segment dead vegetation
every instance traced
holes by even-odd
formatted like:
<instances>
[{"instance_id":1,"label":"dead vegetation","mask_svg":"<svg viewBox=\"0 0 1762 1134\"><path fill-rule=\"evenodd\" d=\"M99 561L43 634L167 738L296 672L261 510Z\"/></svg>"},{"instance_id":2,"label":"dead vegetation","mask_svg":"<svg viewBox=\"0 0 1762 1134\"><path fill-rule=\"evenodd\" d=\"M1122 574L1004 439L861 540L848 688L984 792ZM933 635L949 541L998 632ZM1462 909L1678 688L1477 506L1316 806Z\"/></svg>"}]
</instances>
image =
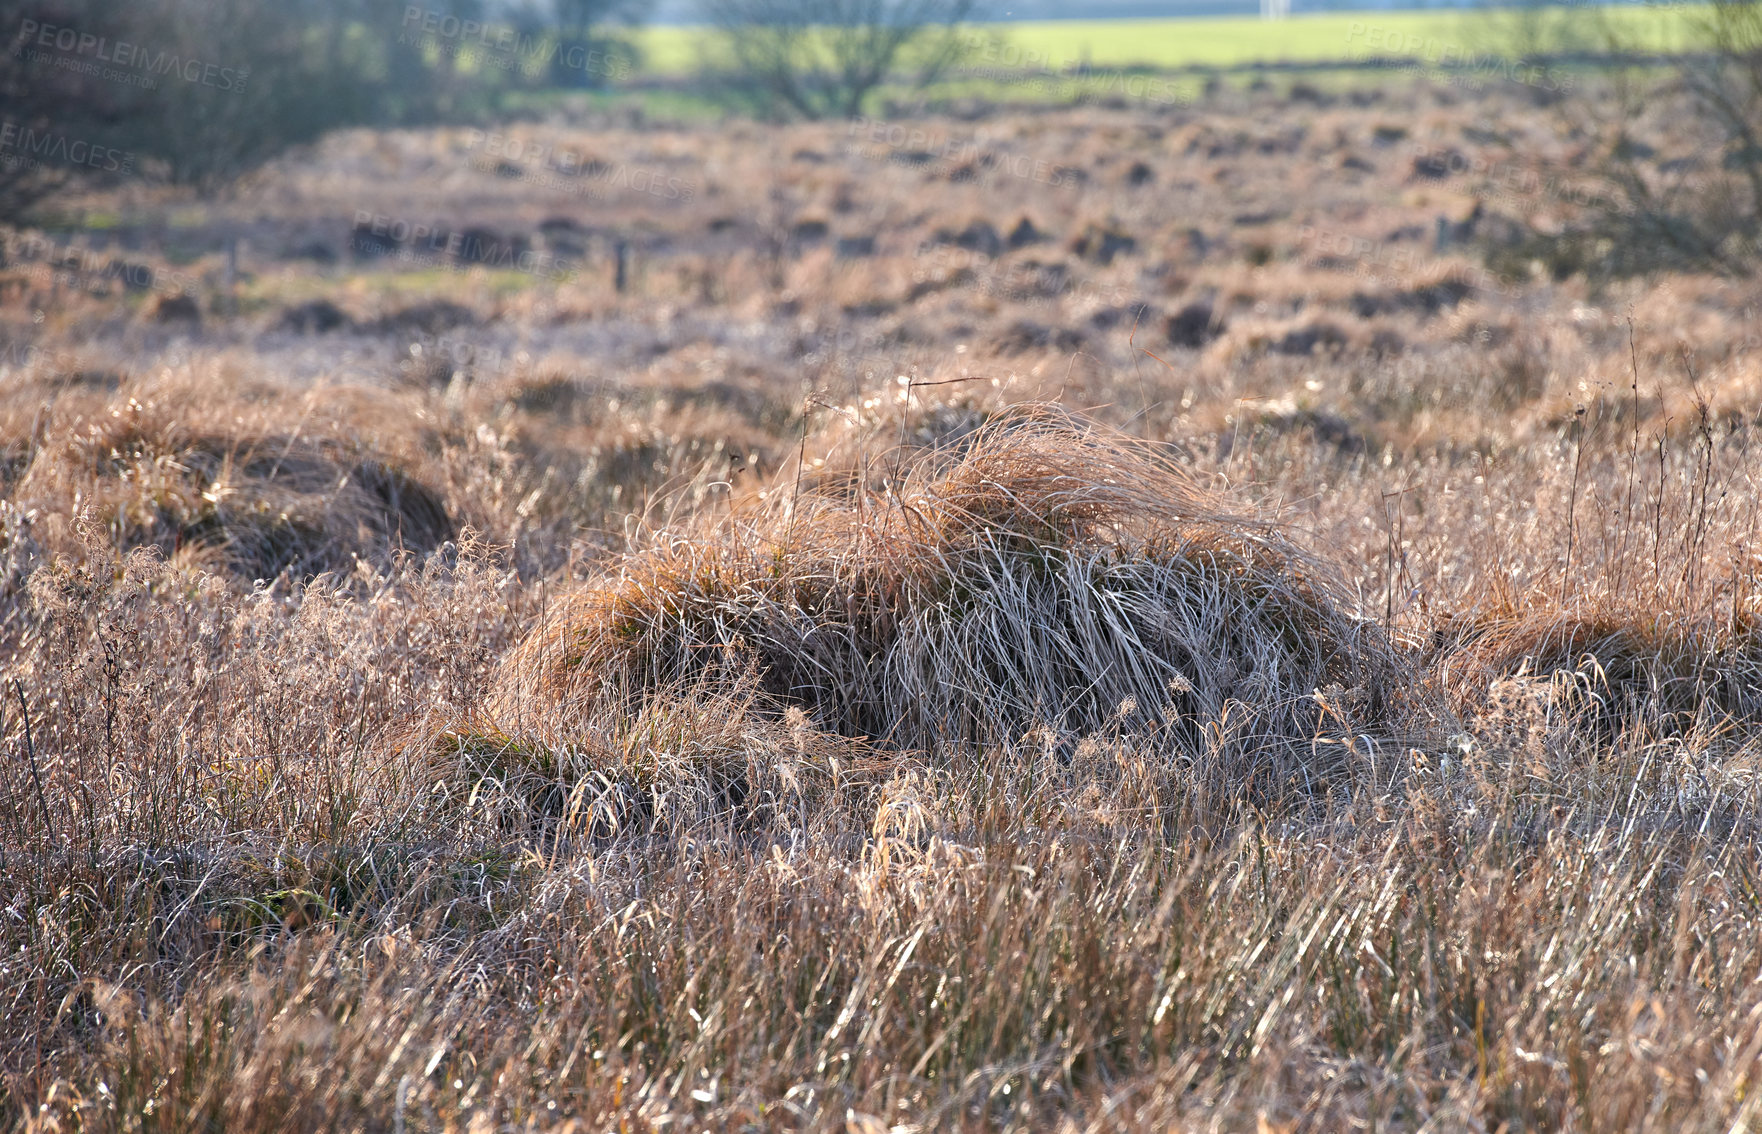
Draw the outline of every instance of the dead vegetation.
<instances>
[{"instance_id":1,"label":"dead vegetation","mask_svg":"<svg viewBox=\"0 0 1762 1134\"><path fill-rule=\"evenodd\" d=\"M0 1108L25 1130L1050 1129L1748 1130L1759 1114L1762 758L1757 632L1756 292L1747 282L1686 273L1600 285L1549 263L1489 275L1480 262L1497 217L1571 205L1489 195L1464 171L1557 146L1519 93L1418 90L1395 128L1381 98L1278 100L1223 91L1206 107L992 113L975 170L855 146L846 126L510 126L511 135L670 171L692 196L610 195L566 226L579 201L531 178L478 176L456 131L339 137L224 221L264 226L252 248L345 246L360 210L504 233L570 231L584 270L566 281L336 253L247 261L235 313L221 299L221 245L172 260L133 219L75 266L121 255L198 296L200 320L153 321L156 297L9 259L0 289ZM994 172L1024 155L1085 173L1053 184ZM95 203L129 219L160 206L127 194Z\"/></svg>"},{"instance_id":2,"label":"dead vegetation","mask_svg":"<svg viewBox=\"0 0 1762 1134\"><path fill-rule=\"evenodd\" d=\"M1438 632L1452 642L1442 661L1441 675L1465 713L1473 715L1497 683L1541 686L1552 707L1581 726L1613 734L1629 730L1640 736L1679 735L1696 731L1719 734L1754 728L1762 708L1757 671L1762 655L1756 629L1747 617L1737 624L1712 625L1678 611L1614 610L1577 614L1547 610L1477 618L1472 625L1448 625Z\"/></svg>"},{"instance_id":3,"label":"dead vegetation","mask_svg":"<svg viewBox=\"0 0 1762 1134\"><path fill-rule=\"evenodd\" d=\"M536 727L554 743L577 729L603 728L653 699L671 700L688 688L737 685L749 672L758 692L779 709L793 705L836 732L918 752L1019 744L1038 728L1077 738L1121 721L1234 770L1219 773L1244 783L1301 779L1319 791L1339 774L1314 756L1319 731L1388 728L1401 665L1377 626L1353 616L1339 582L1273 525L1230 512L1230 500L1201 487L1166 453L1047 409L1023 409L999 418L949 448L875 456L856 484L774 486L764 507L736 511L702 534L660 532L549 616L534 638L509 657L489 710L502 727L519 734ZM1312 695L1323 687L1339 690L1331 704Z\"/></svg>"},{"instance_id":4,"label":"dead vegetation","mask_svg":"<svg viewBox=\"0 0 1762 1134\"><path fill-rule=\"evenodd\" d=\"M397 552L425 555L456 535L456 524L441 496L385 454L403 446L363 444L335 422L312 421L313 406L286 406L280 414L258 410L250 420L215 413L198 399L202 383L187 381L136 383L109 394L64 391L46 401L31 398L29 388L10 392L14 424L33 413L10 497L17 508L42 517L38 529L50 552L65 556L79 548L75 519L108 528L108 541L124 549L152 548L182 565L227 573L242 581L309 578L319 573L350 571L358 559L384 567Z\"/></svg>"}]
</instances>

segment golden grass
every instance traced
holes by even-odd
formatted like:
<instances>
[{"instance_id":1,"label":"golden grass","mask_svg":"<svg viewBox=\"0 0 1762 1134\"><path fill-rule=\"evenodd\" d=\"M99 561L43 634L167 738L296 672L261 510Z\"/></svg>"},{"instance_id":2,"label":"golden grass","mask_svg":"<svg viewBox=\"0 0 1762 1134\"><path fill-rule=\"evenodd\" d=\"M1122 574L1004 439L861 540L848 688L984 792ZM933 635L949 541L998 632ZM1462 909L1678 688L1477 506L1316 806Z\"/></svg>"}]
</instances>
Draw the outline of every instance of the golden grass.
<instances>
[{"instance_id":1,"label":"golden grass","mask_svg":"<svg viewBox=\"0 0 1762 1134\"><path fill-rule=\"evenodd\" d=\"M48 400L28 384L7 391L19 464L10 495L17 508L42 514L48 548L64 556L80 551L74 520L107 532L106 540L123 548L152 548L181 563L229 574L247 583L352 571L358 559L384 567L395 553L427 554L456 534L456 524L441 493L412 476L404 465L415 446L365 443L359 433L330 416L350 412L347 400L326 392L305 402L277 394L269 406L249 406L234 396L216 406L210 396L226 379L193 377L121 384L115 389L48 390ZM329 412L313 413L320 401L330 401ZM368 414L388 408L382 400L365 410Z\"/></svg>"},{"instance_id":2,"label":"golden grass","mask_svg":"<svg viewBox=\"0 0 1762 1134\"><path fill-rule=\"evenodd\" d=\"M1120 722L1166 734L1168 743L1240 766L1244 780L1301 776L1320 789L1331 777L1312 744L1323 730L1388 729L1401 666L1379 628L1355 616L1337 580L1274 526L1232 511L1229 498L1203 488L1166 453L1053 409L1028 407L1007 414L947 447L877 456L858 484L774 486L764 506L734 513L699 533L660 533L560 606L508 660L488 711L503 729L563 741L576 730L600 728L656 698L674 699L683 685L734 683L749 671L768 704L800 707L831 730L912 751L1020 743L1038 727L1077 737Z\"/></svg>"},{"instance_id":3,"label":"golden grass","mask_svg":"<svg viewBox=\"0 0 1762 1134\"><path fill-rule=\"evenodd\" d=\"M1438 660L1440 675L1464 713L1473 715L1497 682L1517 682L1543 686L1559 711L1594 727L1635 730L1645 736L1700 730L1715 734L1753 726L1762 710L1762 642L1749 616L1720 624L1679 610L1603 609L1571 612L1545 607L1534 611L1482 615L1440 627L1438 636L1446 642Z\"/></svg>"},{"instance_id":4,"label":"golden grass","mask_svg":"<svg viewBox=\"0 0 1762 1134\"><path fill-rule=\"evenodd\" d=\"M689 202L617 188L592 201L474 169L459 131L362 132L329 140L228 205L187 211L192 243L220 221L250 232L243 314L224 314L217 254L174 263L151 235L167 189L103 195L131 258L188 278L204 313L197 325L143 320L144 297L11 263L0 270L0 1124L32 1130L1555 1130L1753 1130L1762 1053L1762 735L1757 722L1756 282L1689 275L1598 284L1522 264L1509 280L1478 273L1479 243L1433 247L1434 220L1570 214L1573 201L1511 190L1516 160L1569 177L1579 145L1523 93L1420 88L1286 101L1233 88L1167 116L1129 107L924 118L928 147L978 145L997 161L896 161L842 124L692 128L546 120L519 133L691 181ZM366 210L523 232L560 213L593 218L579 279L565 284L302 258ZM372 492L365 469L394 470L447 516L452 544L424 557L408 534L438 513ZM945 240L981 218L1003 233L1025 215L1046 238L981 261ZM353 317L328 331L284 327L277 304L329 297ZM1473 172L1415 181L1413 147L1460 149ZM1082 173L1058 187L999 172L1023 157ZM1170 339L1171 317L1195 304L1223 336ZM622 233L635 251L621 293L604 243Z\"/></svg>"}]
</instances>

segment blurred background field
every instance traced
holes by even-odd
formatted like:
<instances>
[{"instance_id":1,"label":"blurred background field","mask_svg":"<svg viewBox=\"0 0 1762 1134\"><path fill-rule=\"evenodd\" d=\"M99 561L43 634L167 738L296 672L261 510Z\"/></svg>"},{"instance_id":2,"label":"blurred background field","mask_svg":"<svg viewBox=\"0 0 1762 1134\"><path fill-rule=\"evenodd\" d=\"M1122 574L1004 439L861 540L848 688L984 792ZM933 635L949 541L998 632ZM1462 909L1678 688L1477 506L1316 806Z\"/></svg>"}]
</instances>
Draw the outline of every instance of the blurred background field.
<instances>
[{"instance_id":1,"label":"blurred background field","mask_svg":"<svg viewBox=\"0 0 1762 1134\"><path fill-rule=\"evenodd\" d=\"M1394 9L1299 14L1285 20L1267 21L1252 15L1156 19L1005 21L974 26L975 34L996 39L999 46L974 62L1019 68L1035 64L1054 72L1079 67L1136 67L1162 69L1293 63L1343 63L1370 57L1437 62L1447 49L1453 55L1500 54L1511 48L1507 25L1537 14L1468 8L1417 10ZM1651 49L1674 52L1693 42L1697 20L1707 14L1699 5L1624 5L1591 13L1582 7L1543 14L1547 37L1537 47L1571 50L1585 45L1570 25L1606 21ZM641 75L689 75L716 47L714 34L702 26L661 25L642 28L633 38L641 56Z\"/></svg>"}]
</instances>

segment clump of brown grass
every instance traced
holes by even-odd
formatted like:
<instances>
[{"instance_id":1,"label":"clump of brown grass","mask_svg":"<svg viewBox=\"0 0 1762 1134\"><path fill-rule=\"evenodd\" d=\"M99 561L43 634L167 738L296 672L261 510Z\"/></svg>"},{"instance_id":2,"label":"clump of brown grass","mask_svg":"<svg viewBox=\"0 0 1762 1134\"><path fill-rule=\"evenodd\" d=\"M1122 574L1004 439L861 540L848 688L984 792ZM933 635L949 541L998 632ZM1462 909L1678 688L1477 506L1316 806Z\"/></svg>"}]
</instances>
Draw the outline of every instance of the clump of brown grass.
<instances>
[{"instance_id":1,"label":"clump of brown grass","mask_svg":"<svg viewBox=\"0 0 1762 1134\"><path fill-rule=\"evenodd\" d=\"M1012 412L950 448L901 453L871 465L886 476L830 490L787 481L764 503L690 536L663 536L622 560L552 613L506 662L488 712L507 731L563 742L686 684L733 685L750 673L771 706L796 706L835 731L913 750L1013 743L1045 725L1065 735L1091 733L1129 715L1188 750L1311 752L1325 712L1317 688L1339 686L1332 708L1371 727L1388 722L1398 657L1379 629L1354 617L1342 588L1319 561L1295 548L1274 526L1242 516L1158 449L1043 407Z\"/></svg>"},{"instance_id":2,"label":"clump of brown grass","mask_svg":"<svg viewBox=\"0 0 1762 1134\"><path fill-rule=\"evenodd\" d=\"M832 827L874 807L874 787L911 763L865 742L818 728L800 708L768 712L751 671L728 686L700 683L669 690L620 715L606 717L560 743L545 744L492 727L469 725L443 730L434 750L466 779L476 797L500 796L513 805L500 811L538 821L558 843L583 839L595 844L634 832L647 836L694 835L763 830L799 831Z\"/></svg>"},{"instance_id":3,"label":"clump of brown grass","mask_svg":"<svg viewBox=\"0 0 1762 1134\"><path fill-rule=\"evenodd\" d=\"M1762 718L1762 638L1748 616L1720 620L1608 603L1577 611L1544 604L1533 610L1498 609L1470 618L1458 618L1440 628L1439 670L1446 688L1464 714L1473 718L1495 682L1516 680L1549 685L1549 704L1579 722L1606 731L1641 728L1654 733L1679 734L1697 726L1717 729L1735 723L1752 724Z\"/></svg>"},{"instance_id":4,"label":"clump of brown grass","mask_svg":"<svg viewBox=\"0 0 1762 1134\"><path fill-rule=\"evenodd\" d=\"M189 411L187 404L143 393L141 399L119 393L108 399L53 404L13 492L19 504L63 517L79 513L107 528L118 548L154 547L184 565L224 571L243 581L351 570L357 558L384 565L397 550L427 552L454 537L457 528L443 498L391 458L345 434L309 427L307 422L260 416L257 421Z\"/></svg>"}]
</instances>

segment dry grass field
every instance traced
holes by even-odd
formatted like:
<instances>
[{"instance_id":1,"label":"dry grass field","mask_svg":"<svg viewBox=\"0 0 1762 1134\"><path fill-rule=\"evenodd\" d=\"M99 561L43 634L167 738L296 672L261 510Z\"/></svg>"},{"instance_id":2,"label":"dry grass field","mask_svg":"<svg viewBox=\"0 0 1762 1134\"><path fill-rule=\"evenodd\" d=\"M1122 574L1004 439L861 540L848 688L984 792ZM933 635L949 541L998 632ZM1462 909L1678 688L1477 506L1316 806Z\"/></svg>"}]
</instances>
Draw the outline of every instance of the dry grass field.
<instances>
[{"instance_id":1,"label":"dry grass field","mask_svg":"<svg viewBox=\"0 0 1762 1134\"><path fill-rule=\"evenodd\" d=\"M624 110L503 126L336 134L208 203L142 181L50 202L65 225L7 229L0 278L0 1101L7 1125L34 1131L1243 1130L1738 1131L1762 1128L1762 447L1762 283L1692 270L1601 277L1623 248L1552 240L1588 207L1595 138L1562 126L1555 93L1493 80L1329 91L1289 82L1214 87L1196 104L1115 100L823 124L667 124ZM1668 121L1639 124L1657 164L1693 159L1693 140Z\"/></svg>"}]
</instances>

